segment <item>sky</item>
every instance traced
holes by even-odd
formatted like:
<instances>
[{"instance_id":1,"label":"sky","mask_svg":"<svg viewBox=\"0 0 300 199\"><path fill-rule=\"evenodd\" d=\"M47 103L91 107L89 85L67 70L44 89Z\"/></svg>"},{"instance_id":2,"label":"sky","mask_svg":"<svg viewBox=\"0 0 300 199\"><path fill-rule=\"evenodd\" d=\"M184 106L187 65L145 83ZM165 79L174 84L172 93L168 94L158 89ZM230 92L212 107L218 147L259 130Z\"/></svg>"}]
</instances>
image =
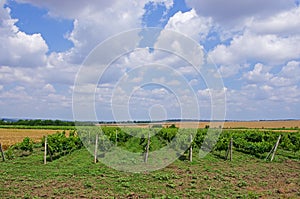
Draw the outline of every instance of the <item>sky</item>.
<instances>
[{"instance_id":1,"label":"sky","mask_svg":"<svg viewBox=\"0 0 300 199\"><path fill-rule=\"evenodd\" d=\"M0 118L33 118L70 120L77 119L88 120L94 118L88 110L93 109L97 119L105 121L120 120L204 119L253 120L300 119L300 9L298 0L245 0L241 1L231 0L121 0L102 1L94 0L79 1L35 0L0 0ZM105 58L112 55L116 55L111 63L102 68ZM87 63L98 63L92 71L84 71ZM146 27L157 27L156 32L146 32ZM223 87L215 88L216 82ZM116 52L127 52L120 56ZM219 110L220 117L215 117Z\"/></svg>"}]
</instances>

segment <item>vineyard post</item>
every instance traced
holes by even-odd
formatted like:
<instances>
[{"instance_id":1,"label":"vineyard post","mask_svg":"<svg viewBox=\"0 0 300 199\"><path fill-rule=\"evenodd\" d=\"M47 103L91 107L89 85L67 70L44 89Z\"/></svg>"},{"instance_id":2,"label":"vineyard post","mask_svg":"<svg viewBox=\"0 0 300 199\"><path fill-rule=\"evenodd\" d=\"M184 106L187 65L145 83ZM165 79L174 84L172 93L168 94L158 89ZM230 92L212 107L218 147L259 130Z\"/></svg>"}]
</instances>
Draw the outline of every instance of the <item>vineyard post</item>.
<instances>
[{"instance_id":1,"label":"vineyard post","mask_svg":"<svg viewBox=\"0 0 300 199\"><path fill-rule=\"evenodd\" d=\"M266 159L267 161L270 156L272 153L272 156L270 160L271 161L273 161L273 159L275 155L279 142L281 138L281 135L279 135L279 136L276 143L268 154L266 158L265 157L265 161Z\"/></svg>"},{"instance_id":2,"label":"vineyard post","mask_svg":"<svg viewBox=\"0 0 300 199\"><path fill-rule=\"evenodd\" d=\"M190 142L189 155L189 161L192 162L192 149L193 151L192 146L193 138L191 133L190 138Z\"/></svg>"},{"instance_id":3,"label":"vineyard post","mask_svg":"<svg viewBox=\"0 0 300 199\"><path fill-rule=\"evenodd\" d=\"M230 143L229 141L228 146L225 156L225 160L228 160L228 156L230 152Z\"/></svg>"},{"instance_id":4,"label":"vineyard post","mask_svg":"<svg viewBox=\"0 0 300 199\"><path fill-rule=\"evenodd\" d=\"M117 140L118 136L117 135L118 131L116 129L116 134L115 138L116 142L115 140L115 146L117 146Z\"/></svg>"},{"instance_id":5,"label":"vineyard post","mask_svg":"<svg viewBox=\"0 0 300 199\"><path fill-rule=\"evenodd\" d=\"M148 159L149 152L150 138L150 130L151 130L149 127L148 138L146 149L145 157L144 162L147 163Z\"/></svg>"},{"instance_id":6,"label":"vineyard post","mask_svg":"<svg viewBox=\"0 0 300 199\"><path fill-rule=\"evenodd\" d=\"M5 161L5 158L2 147L2 144L0 142L0 150L3 162Z\"/></svg>"},{"instance_id":7,"label":"vineyard post","mask_svg":"<svg viewBox=\"0 0 300 199\"><path fill-rule=\"evenodd\" d=\"M44 164L48 163L47 162L47 134L45 137L44 150Z\"/></svg>"},{"instance_id":8,"label":"vineyard post","mask_svg":"<svg viewBox=\"0 0 300 199\"><path fill-rule=\"evenodd\" d=\"M94 158L94 163L97 163L97 158L98 144L98 132L96 135L95 145Z\"/></svg>"},{"instance_id":9,"label":"vineyard post","mask_svg":"<svg viewBox=\"0 0 300 199\"><path fill-rule=\"evenodd\" d=\"M275 145L273 153L271 159L271 163L273 161L276 151L280 141L281 137L281 135L279 135L278 139Z\"/></svg>"},{"instance_id":10,"label":"vineyard post","mask_svg":"<svg viewBox=\"0 0 300 199\"><path fill-rule=\"evenodd\" d=\"M232 161L232 157L233 143L233 139L231 136L230 143L230 161Z\"/></svg>"}]
</instances>

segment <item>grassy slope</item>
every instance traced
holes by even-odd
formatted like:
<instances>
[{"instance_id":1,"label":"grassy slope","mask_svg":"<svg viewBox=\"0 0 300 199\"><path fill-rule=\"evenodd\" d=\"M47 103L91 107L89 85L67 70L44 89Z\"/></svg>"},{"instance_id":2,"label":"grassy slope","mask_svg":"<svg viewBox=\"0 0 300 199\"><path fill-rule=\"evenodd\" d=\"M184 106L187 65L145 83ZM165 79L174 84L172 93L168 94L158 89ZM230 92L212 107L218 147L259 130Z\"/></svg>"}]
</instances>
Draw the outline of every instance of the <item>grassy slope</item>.
<instances>
[{"instance_id":1,"label":"grassy slope","mask_svg":"<svg viewBox=\"0 0 300 199\"><path fill-rule=\"evenodd\" d=\"M275 161L271 163L234 151L234 162L229 162L219 158L215 155L210 154L203 159L194 158L194 162L190 162L178 160L166 168L155 172L139 174L126 173L113 170L100 163L94 164L92 156L84 149L75 152L69 155L44 165L42 160L43 152L39 148L32 156L18 158L4 162L0 162L0 194L1 198L74 198L107 198L111 197L124 198L133 198L137 197L144 198L154 197L187 198L227 198L253 198L257 197L274 198L287 197L296 198L300 198L300 164L299 160L289 160L277 155Z\"/></svg>"}]
</instances>

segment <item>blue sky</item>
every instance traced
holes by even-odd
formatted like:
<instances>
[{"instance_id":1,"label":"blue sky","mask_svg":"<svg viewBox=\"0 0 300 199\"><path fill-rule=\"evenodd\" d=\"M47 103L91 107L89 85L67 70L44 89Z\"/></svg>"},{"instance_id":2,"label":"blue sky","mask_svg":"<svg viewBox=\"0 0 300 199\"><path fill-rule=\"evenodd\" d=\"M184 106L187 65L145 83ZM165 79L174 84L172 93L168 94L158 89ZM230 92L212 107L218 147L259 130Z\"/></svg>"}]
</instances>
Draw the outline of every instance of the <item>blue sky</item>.
<instances>
[{"instance_id":1,"label":"blue sky","mask_svg":"<svg viewBox=\"0 0 300 199\"><path fill-rule=\"evenodd\" d=\"M21 4L15 1L9 1L6 6L11 9L11 17L20 20L16 24L20 31L24 32L27 34L41 33L47 44L49 48L49 53L53 52L60 52L65 51L72 47L73 47L73 43L67 39L65 35L69 34L73 29L73 20L60 18L52 18L47 15L48 11L45 9L39 8L30 4Z\"/></svg>"},{"instance_id":2,"label":"blue sky","mask_svg":"<svg viewBox=\"0 0 300 199\"><path fill-rule=\"evenodd\" d=\"M300 43L300 14L299 1L291 0L266 1L248 0L238 2L234 0L224 1L187 0L99 1L94 0L82 2L66 1L62 3L58 1L12 0L2 1L0 1L0 118L30 118L73 119L72 98L77 75L84 61L95 47L115 35L133 29L147 27L157 27L162 29L149 42L154 46L163 45L165 31L171 30L195 41L204 49L203 53L213 61L215 68L214 72L222 77L224 94L226 103L225 119L242 120L269 119L300 119L300 46L296 44ZM119 58L107 69L97 87L95 97L96 113L99 120L114 120L112 101L116 91L122 100L123 89L117 86L123 77L130 77L130 72L139 66L153 63L171 67L186 78L186 82L197 96L199 114L199 119L210 119L212 114L212 96L215 91L208 87L207 80L196 72L190 64L171 54L157 50L144 50L135 50ZM162 86L172 83L176 86L175 76L161 74L161 79L157 78L157 86L143 86L139 85L152 73L148 70L134 74L139 77L132 77L138 89L134 90L127 109L132 114L128 119L136 120L153 119L168 119L181 118L180 112L174 110L178 109L178 102L173 100L178 97L186 100L187 106L191 96L185 94L183 87L174 93ZM142 37L145 32L138 34Z\"/></svg>"}]
</instances>

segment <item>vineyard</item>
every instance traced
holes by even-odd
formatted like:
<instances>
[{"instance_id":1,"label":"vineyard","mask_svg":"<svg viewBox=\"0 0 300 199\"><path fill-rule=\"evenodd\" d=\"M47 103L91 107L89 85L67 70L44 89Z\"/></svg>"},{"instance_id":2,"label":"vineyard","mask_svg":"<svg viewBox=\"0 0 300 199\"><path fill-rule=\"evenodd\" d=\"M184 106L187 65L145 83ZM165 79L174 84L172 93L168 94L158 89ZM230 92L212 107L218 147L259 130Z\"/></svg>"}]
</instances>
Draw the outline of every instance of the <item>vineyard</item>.
<instances>
[{"instance_id":1,"label":"vineyard","mask_svg":"<svg viewBox=\"0 0 300 199\"><path fill-rule=\"evenodd\" d=\"M148 134L152 134L151 138L150 151L155 151L169 145L175 150L188 149L190 143L189 140L191 135L193 135L193 140L191 144L196 150L207 148L212 150L213 152L218 151L226 151L228 147L228 144L231 138L234 140L233 143L235 150L261 158L272 149L280 134L281 138L279 145L279 150L289 153L294 157L297 158L300 152L300 134L299 130L296 132L265 131L249 129L239 130L223 130L221 134L219 129L212 129L188 129L168 128L154 129L141 128L143 129L133 128L102 127L102 131L97 131L103 136L98 138L103 140L97 143L103 151L108 151L117 145L125 150L131 151L137 153L141 153L145 152L145 146L146 148ZM93 145L95 144L95 135L97 132L90 132L78 131L83 142ZM215 143L213 147L209 146Z\"/></svg>"},{"instance_id":2,"label":"vineyard","mask_svg":"<svg viewBox=\"0 0 300 199\"><path fill-rule=\"evenodd\" d=\"M151 143L148 148L149 152L156 151L165 147L169 147L184 156L191 145L196 152L206 150L219 153L220 157L224 157L231 139L233 140L233 144L234 150L263 159L271 150L280 135L280 139L278 152L290 158L299 159L300 155L300 135L299 131L295 133L293 132L283 132L263 131L250 129L238 130L223 130L221 134L219 129L179 129L175 127L171 128L141 128L143 129L135 128L103 127L84 127L77 131L73 130L66 136L66 131L54 133L48 132L48 154L51 160L53 155L59 157L63 154L68 154L77 149L81 149L83 145L95 147L96 143L98 150L105 154L109 153L117 147L130 152L144 154L146 151L148 140L150 135ZM36 139L28 134L26 137L33 142L37 142L37 146L44 145L46 132L40 132L44 133L42 138ZM8 149L17 148L13 146ZM191 136L194 138L190 141ZM225 153L221 154L222 150ZM96 141L96 136L98 140Z\"/></svg>"},{"instance_id":3,"label":"vineyard","mask_svg":"<svg viewBox=\"0 0 300 199\"><path fill-rule=\"evenodd\" d=\"M23 197L25 193L28 198L36 197L73 198L79 195L83 198L93 198L97 195L101 198L113 197L122 198L150 198L157 197L168 198L205 197L270 198L296 198L300 196L299 166L300 158L300 132L262 131L255 129L223 130L219 136L219 129L179 129L173 126L169 128L150 128L88 127L80 128L68 132L62 131L45 135L38 141L34 141L30 136L26 137L19 143L11 146L4 151L5 161L0 163L0 188L3 198ZM101 158L108 156L117 148L127 151L143 155L149 150L149 163L157 158L152 152L159 150L165 147L169 147L180 154L178 160L161 170L148 173L132 174L113 170L102 163ZM266 157L279 139L278 148L273 162L266 161ZM86 150L84 145L89 146L93 149L98 148L99 152L96 158L100 161L95 164L93 155ZM232 161L226 161L226 156L229 144L232 139L233 154ZM211 150L207 156L199 158L199 154L204 150ZM191 145L194 152L192 161L188 158ZM46 149L47 165L42 160ZM147 181L147 185L141 183Z\"/></svg>"}]
</instances>

